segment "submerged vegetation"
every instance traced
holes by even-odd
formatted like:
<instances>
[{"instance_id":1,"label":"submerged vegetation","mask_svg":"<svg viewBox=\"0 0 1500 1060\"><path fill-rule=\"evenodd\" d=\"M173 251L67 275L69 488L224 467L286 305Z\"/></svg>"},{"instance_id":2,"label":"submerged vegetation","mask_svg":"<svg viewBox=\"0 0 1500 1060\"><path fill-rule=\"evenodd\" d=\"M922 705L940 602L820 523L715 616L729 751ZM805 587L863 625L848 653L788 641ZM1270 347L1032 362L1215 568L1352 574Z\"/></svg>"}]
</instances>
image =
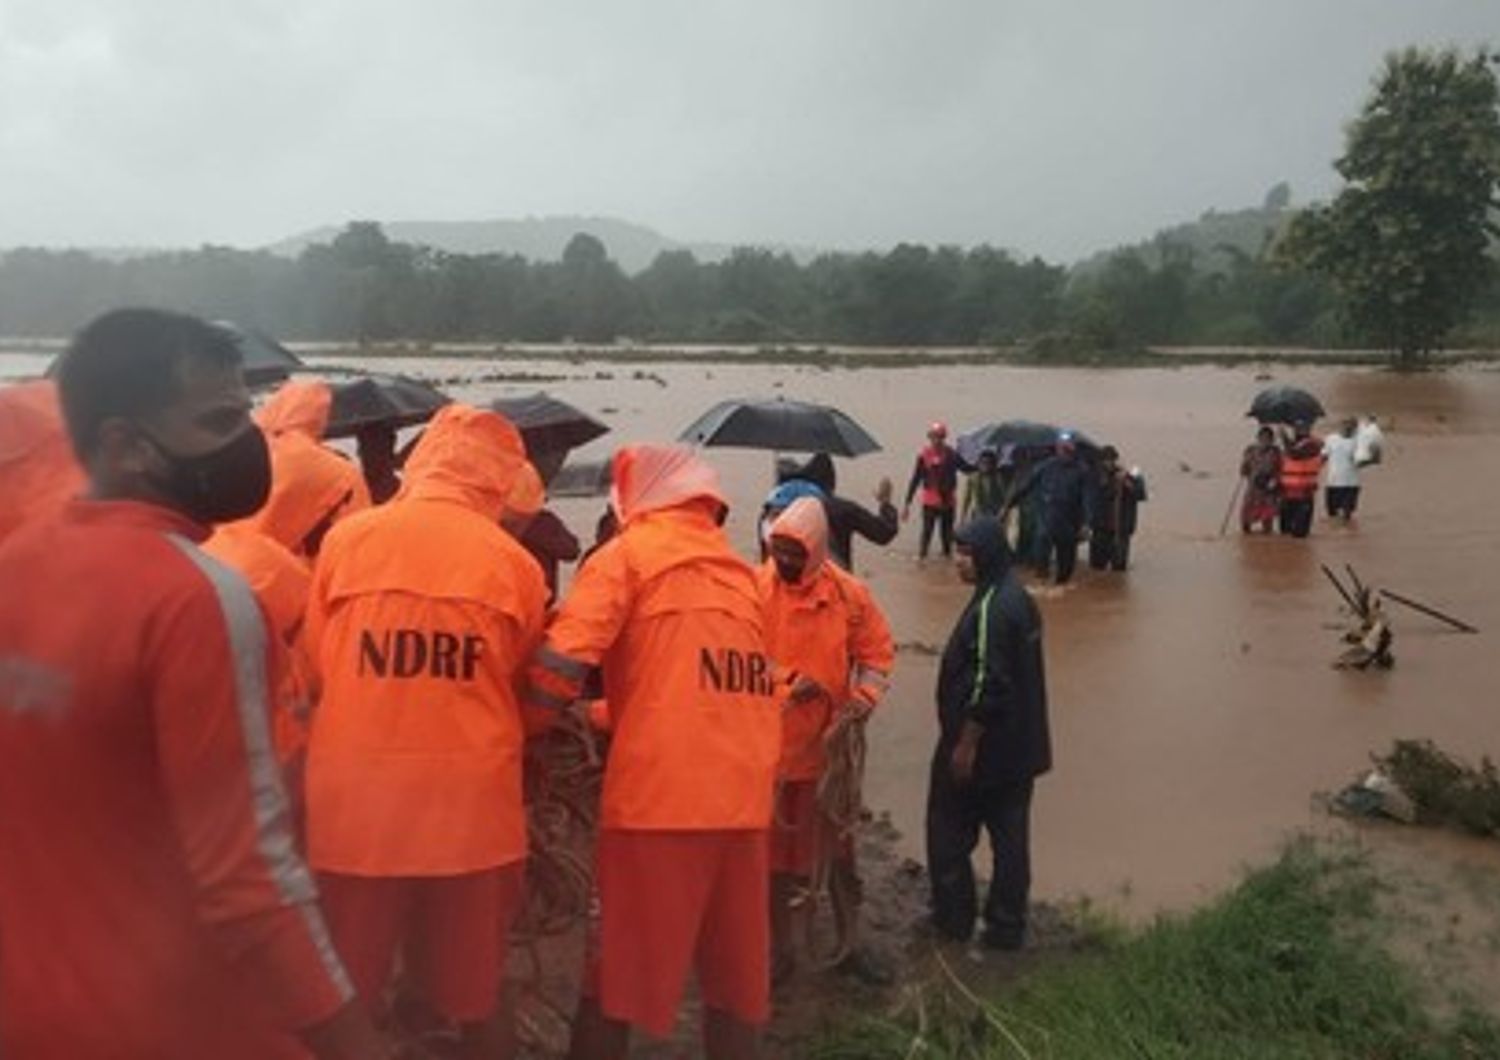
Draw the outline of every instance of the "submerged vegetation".
<instances>
[{"instance_id":1,"label":"submerged vegetation","mask_svg":"<svg viewBox=\"0 0 1500 1060\"><path fill-rule=\"evenodd\" d=\"M932 977L892 1016L859 1020L824 1036L806 1054L816 1060L872 1060L885 1057L942 1060L1331 1060L1344 1057L1438 1060L1500 1056L1500 1024L1471 1008L1443 1017L1428 1006L1419 977L1383 948L1382 882L1363 855L1299 839L1274 864L1251 873L1230 893L1189 916L1164 918L1138 933L1105 934L1094 951L1045 962L1015 982L986 984L973 972L937 957Z\"/></svg>"}]
</instances>

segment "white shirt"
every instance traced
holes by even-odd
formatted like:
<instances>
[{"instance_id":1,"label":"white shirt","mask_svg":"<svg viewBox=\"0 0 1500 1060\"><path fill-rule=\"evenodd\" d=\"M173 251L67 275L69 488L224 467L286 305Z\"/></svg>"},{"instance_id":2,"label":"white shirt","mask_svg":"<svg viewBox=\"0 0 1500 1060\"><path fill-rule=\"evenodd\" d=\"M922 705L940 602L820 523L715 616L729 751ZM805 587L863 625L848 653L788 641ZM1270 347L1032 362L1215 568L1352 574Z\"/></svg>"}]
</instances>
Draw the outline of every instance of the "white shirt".
<instances>
[{"instance_id":1,"label":"white shirt","mask_svg":"<svg viewBox=\"0 0 1500 1060\"><path fill-rule=\"evenodd\" d=\"M1362 421L1355 434L1356 450L1356 462L1361 465L1380 462L1383 444L1383 433L1377 423L1373 419Z\"/></svg>"},{"instance_id":2,"label":"white shirt","mask_svg":"<svg viewBox=\"0 0 1500 1060\"><path fill-rule=\"evenodd\" d=\"M1357 443L1354 438L1341 435L1333 435L1326 440L1323 449L1323 454L1327 461L1326 468L1326 486L1336 488L1359 487L1360 481L1356 458Z\"/></svg>"}]
</instances>

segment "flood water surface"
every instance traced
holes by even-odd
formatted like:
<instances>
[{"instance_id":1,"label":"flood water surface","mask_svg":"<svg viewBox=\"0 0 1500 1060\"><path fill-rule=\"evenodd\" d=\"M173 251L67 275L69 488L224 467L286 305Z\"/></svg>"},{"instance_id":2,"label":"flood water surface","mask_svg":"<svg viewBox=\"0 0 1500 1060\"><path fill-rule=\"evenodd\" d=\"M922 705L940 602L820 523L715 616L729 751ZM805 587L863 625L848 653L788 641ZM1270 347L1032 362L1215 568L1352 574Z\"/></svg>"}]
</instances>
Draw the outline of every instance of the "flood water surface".
<instances>
[{"instance_id":1,"label":"flood water surface","mask_svg":"<svg viewBox=\"0 0 1500 1060\"><path fill-rule=\"evenodd\" d=\"M544 387L608 421L615 432L579 455L603 459L613 443L671 439L700 412L724 397L783 395L839 405L885 444L885 452L839 464L841 493L866 501L883 475L903 489L927 422L943 418L956 430L1017 416L1071 425L1114 445L1146 474L1150 490L1128 575L1085 572L1064 591L1041 588L1056 768L1038 784L1033 819L1034 890L1042 898L1090 894L1134 913L1187 905L1229 882L1242 865L1267 857L1289 832L1324 820L1312 796L1341 786L1397 738L1428 738L1463 756L1500 755L1500 702L1495 631L1500 628L1500 373L1477 368L1414 376L1353 369L1277 369L1275 380L1313 389L1333 416L1375 412L1387 426L1386 463L1367 471L1358 523L1346 530L1319 521L1309 540L1264 539L1219 532L1235 483L1239 452L1253 432L1244 410L1265 380L1250 369L1192 368L1111 371L985 367L840 371L754 366L647 366L425 360L372 364L447 380L526 371L546 381L459 383L449 391L473 402ZM946 562L917 563L914 524L887 550L856 542L856 565L885 607L902 650L891 697L872 724L867 802L891 813L912 856L921 857L924 792L934 736L935 657L968 595ZM1480 636L1457 635L1422 617L1394 607L1396 669L1388 673L1339 673L1329 665L1340 650L1338 599L1319 569L1348 563L1366 580L1439 606L1481 628ZM771 454L708 450L737 506L729 530L748 555L754 516L771 481ZM556 507L580 534L591 533L601 500L561 500Z\"/></svg>"}]
</instances>

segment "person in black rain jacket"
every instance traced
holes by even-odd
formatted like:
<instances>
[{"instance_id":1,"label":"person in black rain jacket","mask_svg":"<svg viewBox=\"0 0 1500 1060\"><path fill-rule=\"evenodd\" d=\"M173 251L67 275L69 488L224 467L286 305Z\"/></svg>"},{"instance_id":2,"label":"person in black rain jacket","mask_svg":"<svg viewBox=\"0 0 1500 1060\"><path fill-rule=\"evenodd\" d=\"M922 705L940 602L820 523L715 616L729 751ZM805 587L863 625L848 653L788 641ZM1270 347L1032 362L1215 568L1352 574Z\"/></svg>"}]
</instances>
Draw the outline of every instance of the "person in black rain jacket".
<instances>
[{"instance_id":1,"label":"person in black rain jacket","mask_svg":"<svg viewBox=\"0 0 1500 1060\"><path fill-rule=\"evenodd\" d=\"M959 574L976 588L950 638L941 661L937 690L940 735L932 763L926 825L933 926L946 937L966 941L972 934L979 910L971 858L982 827L989 835L993 857L992 881L983 912L983 943L997 949L1017 949L1024 942L1029 888L1029 812L1035 778L1047 772L1052 764L1042 643L1042 625L1037 607L1012 570L1010 552L999 520L986 515L971 522L958 532Z\"/></svg>"}]
</instances>

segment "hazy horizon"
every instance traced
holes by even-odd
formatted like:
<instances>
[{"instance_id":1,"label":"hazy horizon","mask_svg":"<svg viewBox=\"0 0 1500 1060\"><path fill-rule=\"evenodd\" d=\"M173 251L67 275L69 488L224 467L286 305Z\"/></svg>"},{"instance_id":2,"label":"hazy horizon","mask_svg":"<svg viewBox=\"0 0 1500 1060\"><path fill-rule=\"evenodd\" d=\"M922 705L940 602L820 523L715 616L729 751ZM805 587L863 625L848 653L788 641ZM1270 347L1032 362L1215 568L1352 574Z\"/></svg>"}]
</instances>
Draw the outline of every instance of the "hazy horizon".
<instances>
[{"instance_id":1,"label":"hazy horizon","mask_svg":"<svg viewBox=\"0 0 1500 1060\"><path fill-rule=\"evenodd\" d=\"M786 244L835 249L887 247L898 242L992 244L1067 262L1208 211L1257 205L1275 182L1290 181L1299 203L1327 195L1337 184L1331 161L1386 52L1407 45L1500 44L1500 4L1445 0L1275 0L1232 8L1175 0L1118 3L1048 0L952 0L923 6L892 0L732 3L727 0L531 6L470 0L423 6L391 0L245 0L229 8L172 0L126 5L100 0L0 0L0 244L104 247L263 246L307 230L363 217L388 222L600 215L642 225L683 243Z\"/></svg>"}]
</instances>

